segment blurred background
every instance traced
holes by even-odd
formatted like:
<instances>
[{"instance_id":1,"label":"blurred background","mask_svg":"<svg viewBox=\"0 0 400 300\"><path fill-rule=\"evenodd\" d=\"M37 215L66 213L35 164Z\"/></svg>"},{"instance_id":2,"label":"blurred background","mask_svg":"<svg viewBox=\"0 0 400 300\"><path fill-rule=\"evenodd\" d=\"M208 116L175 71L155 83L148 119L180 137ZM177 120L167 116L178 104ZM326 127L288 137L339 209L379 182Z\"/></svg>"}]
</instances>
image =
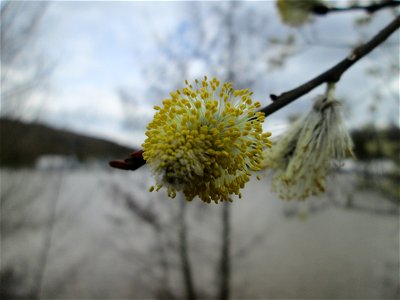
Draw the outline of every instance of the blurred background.
<instances>
[{"instance_id":1,"label":"blurred background","mask_svg":"<svg viewBox=\"0 0 400 300\"><path fill-rule=\"evenodd\" d=\"M110 169L108 160L125 158L145 140L145 127L154 114L153 106L158 105L172 91L182 87L185 79L192 81L205 75L234 82L235 88L250 88L263 106L270 104L269 94L280 94L305 82L329 68L348 55L353 48L369 39L390 22L399 11L394 8L384 8L372 14L361 11L340 12L314 17L304 26L295 28L283 24L274 1L118 2L1 1L1 109L0 113L1 213L1 252L0 287L2 299L192 299L355 298L399 298L399 168L400 164L399 95L399 32L394 33L389 39L347 71L337 86L337 98L344 103L345 116L355 144L356 160L348 160L343 168L332 173L327 182L327 193L303 202L283 202L270 189L271 174L263 172L261 181L251 180L244 189L243 198L226 205L205 204L197 200L186 203L181 196L170 200L164 191L149 193L148 189L155 182L146 166L134 172ZM295 120L309 111L316 95L323 93L325 87L321 86L266 119L264 128L277 137ZM328 1L331 6L344 7L356 3L363 5L384 1L344 1Z\"/></svg>"}]
</instances>

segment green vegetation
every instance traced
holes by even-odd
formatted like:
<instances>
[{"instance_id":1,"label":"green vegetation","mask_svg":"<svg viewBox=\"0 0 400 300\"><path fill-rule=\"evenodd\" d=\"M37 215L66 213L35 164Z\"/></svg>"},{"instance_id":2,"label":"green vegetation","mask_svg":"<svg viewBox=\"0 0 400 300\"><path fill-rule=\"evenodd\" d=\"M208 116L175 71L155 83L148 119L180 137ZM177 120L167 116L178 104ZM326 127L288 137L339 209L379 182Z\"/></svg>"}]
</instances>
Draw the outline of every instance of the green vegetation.
<instances>
[{"instance_id":1,"label":"green vegetation","mask_svg":"<svg viewBox=\"0 0 400 300\"><path fill-rule=\"evenodd\" d=\"M399 184L400 178L400 128L394 125L384 129L378 129L372 126L368 126L362 129L356 130L352 132L352 136L355 146L355 154L358 160L366 163L364 173L364 174L361 178L360 187L365 187L377 189L400 205L400 188ZM386 160L393 161L395 164L393 168L384 170L380 170L374 162L377 160Z\"/></svg>"},{"instance_id":2,"label":"green vegetation","mask_svg":"<svg viewBox=\"0 0 400 300\"><path fill-rule=\"evenodd\" d=\"M374 127L370 126L357 130L352 131L352 136L355 146L355 152L357 159L361 160L382 159L389 159L394 161L398 165L400 165L400 128L396 126L392 125L393 126L383 129L378 129Z\"/></svg>"}]
</instances>

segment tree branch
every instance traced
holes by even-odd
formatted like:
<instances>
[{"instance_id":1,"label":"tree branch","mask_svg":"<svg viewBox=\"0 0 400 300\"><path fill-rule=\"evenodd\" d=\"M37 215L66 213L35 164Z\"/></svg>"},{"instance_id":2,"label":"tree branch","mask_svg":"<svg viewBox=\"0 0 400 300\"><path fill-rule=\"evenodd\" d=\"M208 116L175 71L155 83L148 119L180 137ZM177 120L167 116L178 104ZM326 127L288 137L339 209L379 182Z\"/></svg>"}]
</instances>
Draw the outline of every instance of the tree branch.
<instances>
[{"instance_id":1,"label":"tree branch","mask_svg":"<svg viewBox=\"0 0 400 300\"><path fill-rule=\"evenodd\" d=\"M259 111L264 112L265 116L269 116L295 100L306 94L318 86L324 83L339 81L344 72L359 60L365 56L382 43L393 33L400 27L400 16L398 16L378 33L368 42L354 49L350 55L331 68L314 78L296 88L283 93L279 97L273 94L269 96L273 102ZM115 168L127 170L136 170L146 163L142 155L143 151L139 150L131 154L129 158L122 160L110 161L110 166Z\"/></svg>"},{"instance_id":2,"label":"tree branch","mask_svg":"<svg viewBox=\"0 0 400 300\"><path fill-rule=\"evenodd\" d=\"M270 115L297 99L306 94L321 84L329 82L335 82L339 81L344 72L359 60L366 55L383 42L394 32L400 27L400 16L397 16L395 19L377 34L368 42L354 49L350 55L331 68L307 82L293 89L283 93L279 96L273 95L269 95L273 102L273 103L261 109L260 111L265 113L265 116Z\"/></svg>"},{"instance_id":3,"label":"tree branch","mask_svg":"<svg viewBox=\"0 0 400 300\"><path fill-rule=\"evenodd\" d=\"M354 5L347 7L340 8L338 7L329 7L323 4L317 5L313 8L313 13L319 15L324 15L333 12L353 11L356 10L363 10L370 14L371 14L381 9L388 7L395 7L400 5L400 1L390 0L388 1L384 1L380 3L374 3L366 6Z\"/></svg>"}]
</instances>

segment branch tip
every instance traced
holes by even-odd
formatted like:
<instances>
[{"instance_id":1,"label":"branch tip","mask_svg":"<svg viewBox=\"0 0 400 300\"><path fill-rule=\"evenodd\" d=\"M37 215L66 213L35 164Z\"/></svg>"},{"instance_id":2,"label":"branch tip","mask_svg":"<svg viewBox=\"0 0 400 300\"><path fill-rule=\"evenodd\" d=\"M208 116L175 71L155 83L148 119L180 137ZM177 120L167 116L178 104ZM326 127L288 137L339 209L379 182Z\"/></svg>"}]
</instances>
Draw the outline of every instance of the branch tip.
<instances>
[{"instance_id":1,"label":"branch tip","mask_svg":"<svg viewBox=\"0 0 400 300\"><path fill-rule=\"evenodd\" d=\"M277 100L279 97L278 96L274 94L270 94L270 99L273 101Z\"/></svg>"}]
</instances>

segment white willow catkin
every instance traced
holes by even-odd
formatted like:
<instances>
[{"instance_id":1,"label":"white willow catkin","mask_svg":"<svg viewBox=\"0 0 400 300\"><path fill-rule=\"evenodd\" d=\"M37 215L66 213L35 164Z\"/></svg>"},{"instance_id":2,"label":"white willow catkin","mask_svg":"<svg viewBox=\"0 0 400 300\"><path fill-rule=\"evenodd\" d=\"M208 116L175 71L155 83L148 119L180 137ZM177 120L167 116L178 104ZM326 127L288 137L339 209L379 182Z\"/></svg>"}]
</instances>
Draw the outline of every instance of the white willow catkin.
<instances>
[{"instance_id":1,"label":"white willow catkin","mask_svg":"<svg viewBox=\"0 0 400 300\"><path fill-rule=\"evenodd\" d=\"M329 170L332 166L338 166L347 155L352 153L353 144L343 119L341 109L341 102L334 100L328 102L324 96L318 96L314 104L313 108L306 117L298 121L275 143L273 148L268 150L268 155L264 155L263 167L272 169L274 173L272 185L273 190L283 199L304 199L308 197L325 191L326 177Z\"/></svg>"}]
</instances>

